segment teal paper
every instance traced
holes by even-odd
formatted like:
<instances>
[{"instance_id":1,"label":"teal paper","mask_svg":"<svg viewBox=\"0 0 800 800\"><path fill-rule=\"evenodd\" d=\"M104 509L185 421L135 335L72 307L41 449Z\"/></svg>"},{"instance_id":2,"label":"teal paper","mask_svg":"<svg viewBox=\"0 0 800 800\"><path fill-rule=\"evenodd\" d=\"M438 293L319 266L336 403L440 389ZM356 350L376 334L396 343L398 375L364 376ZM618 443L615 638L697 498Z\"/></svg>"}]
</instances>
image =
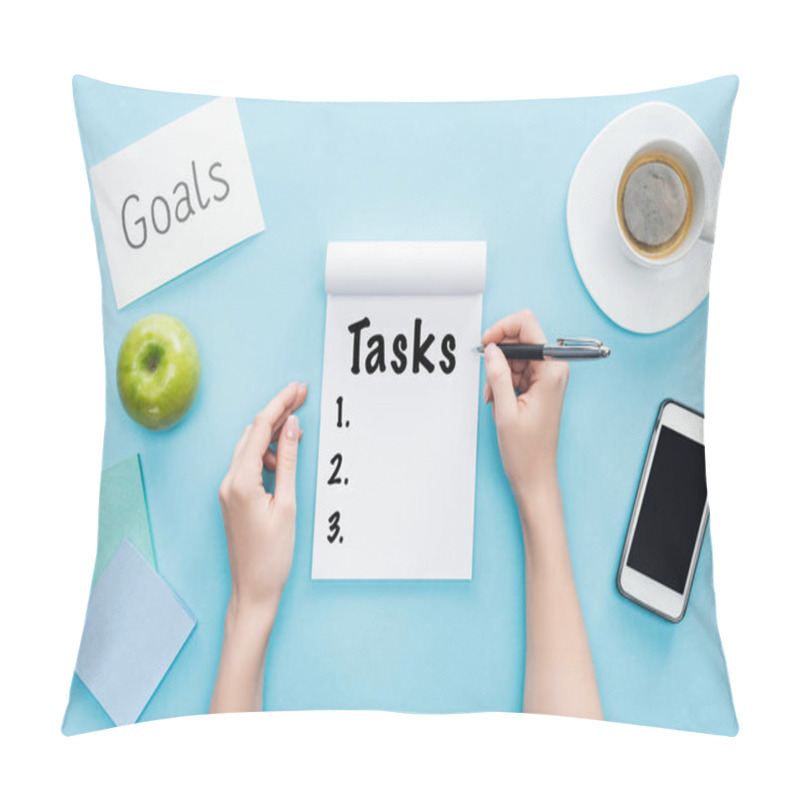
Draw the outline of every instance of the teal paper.
<instances>
[{"instance_id":1,"label":"teal paper","mask_svg":"<svg viewBox=\"0 0 800 800\"><path fill-rule=\"evenodd\" d=\"M324 270L326 243L333 240L486 240L489 246L484 325L522 307L533 308L547 334L596 336L612 347L613 357L601 363L576 365L571 372L560 436L560 477L573 565L607 719L730 735L738 730L716 618L710 531L704 542L686 617L675 626L621 597L615 586L616 571L650 433L661 401L668 396L702 410L708 300L670 330L648 337L622 330L602 314L586 291L573 263L566 230L566 198L572 172L590 141L616 116L642 101L672 102L694 118L724 161L736 78L642 94L572 100L435 104L324 104L239 100L238 106L267 230L205 263L119 311L115 307L102 240L98 238L108 399L104 462L111 465L137 451L142 455L160 572L198 617L198 625L140 719L144 720L207 712L215 679L230 583L225 534L217 494L237 440L260 407L290 380L308 380L310 397L299 415L304 432L297 474L298 510L294 563L271 639L264 678L267 709L383 709L412 712L521 711L525 634L522 542L517 511L502 469L491 411L482 405L479 417L473 579L465 582L310 581L311 551L325 313ZM175 314L193 331L203 359L203 380L194 405L184 422L167 432L150 432L130 421L118 400L114 379L119 343L135 320L154 312ZM79 77L73 87L86 164L91 166L211 98L120 88ZM111 725L85 688L75 682L66 733Z\"/></svg>"},{"instance_id":2,"label":"teal paper","mask_svg":"<svg viewBox=\"0 0 800 800\"><path fill-rule=\"evenodd\" d=\"M157 566L151 534L140 459L138 455L134 455L104 470L101 477L97 554L92 582L101 574L117 551L126 536L155 570Z\"/></svg>"}]
</instances>

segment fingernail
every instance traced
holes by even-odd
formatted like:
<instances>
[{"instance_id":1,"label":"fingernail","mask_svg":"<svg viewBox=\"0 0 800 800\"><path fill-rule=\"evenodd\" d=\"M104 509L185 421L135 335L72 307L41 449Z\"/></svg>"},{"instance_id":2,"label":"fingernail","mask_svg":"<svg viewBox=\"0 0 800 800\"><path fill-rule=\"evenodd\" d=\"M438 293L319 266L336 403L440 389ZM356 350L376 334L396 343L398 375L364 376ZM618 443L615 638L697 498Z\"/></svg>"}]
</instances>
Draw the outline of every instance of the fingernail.
<instances>
[{"instance_id":1,"label":"fingernail","mask_svg":"<svg viewBox=\"0 0 800 800\"><path fill-rule=\"evenodd\" d=\"M485 348L484 353L484 357L486 360L490 360L494 358L499 351L495 343L489 343Z\"/></svg>"},{"instance_id":2,"label":"fingernail","mask_svg":"<svg viewBox=\"0 0 800 800\"><path fill-rule=\"evenodd\" d=\"M286 438L289 440L295 440L298 438L299 428L299 422L297 416L293 415L290 415L285 424L285 428Z\"/></svg>"}]
</instances>

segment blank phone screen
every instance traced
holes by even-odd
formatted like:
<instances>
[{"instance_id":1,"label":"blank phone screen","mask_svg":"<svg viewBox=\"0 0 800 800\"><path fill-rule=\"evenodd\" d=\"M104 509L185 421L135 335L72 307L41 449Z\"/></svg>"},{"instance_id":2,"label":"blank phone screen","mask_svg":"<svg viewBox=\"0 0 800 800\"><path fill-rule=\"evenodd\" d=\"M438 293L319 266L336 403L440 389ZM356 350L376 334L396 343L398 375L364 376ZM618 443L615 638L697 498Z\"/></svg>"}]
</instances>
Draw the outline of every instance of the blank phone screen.
<instances>
[{"instance_id":1,"label":"blank phone screen","mask_svg":"<svg viewBox=\"0 0 800 800\"><path fill-rule=\"evenodd\" d=\"M661 426L654 455L627 561L628 566L681 594L684 592L707 496L704 446L670 428Z\"/></svg>"}]
</instances>

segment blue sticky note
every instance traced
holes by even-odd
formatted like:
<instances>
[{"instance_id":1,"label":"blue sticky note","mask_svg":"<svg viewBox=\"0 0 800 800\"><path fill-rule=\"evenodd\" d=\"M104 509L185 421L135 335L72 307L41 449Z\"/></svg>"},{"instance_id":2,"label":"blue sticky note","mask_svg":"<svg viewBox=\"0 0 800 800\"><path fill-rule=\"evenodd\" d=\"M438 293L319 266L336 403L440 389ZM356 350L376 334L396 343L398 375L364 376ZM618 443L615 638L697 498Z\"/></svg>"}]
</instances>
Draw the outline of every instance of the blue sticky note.
<instances>
[{"instance_id":1,"label":"blue sticky note","mask_svg":"<svg viewBox=\"0 0 800 800\"><path fill-rule=\"evenodd\" d=\"M117 725L129 724L137 720L196 624L196 620L165 582L126 538L92 588L75 672Z\"/></svg>"},{"instance_id":2,"label":"blue sticky note","mask_svg":"<svg viewBox=\"0 0 800 800\"><path fill-rule=\"evenodd\" d=\"M93 577L93 583L107 566L125 538L129 539L153 567L157 566L152 541L140 459L138 455L133 455L104 470L101 477L97 552Z\"/></svg>"}]
</instances>

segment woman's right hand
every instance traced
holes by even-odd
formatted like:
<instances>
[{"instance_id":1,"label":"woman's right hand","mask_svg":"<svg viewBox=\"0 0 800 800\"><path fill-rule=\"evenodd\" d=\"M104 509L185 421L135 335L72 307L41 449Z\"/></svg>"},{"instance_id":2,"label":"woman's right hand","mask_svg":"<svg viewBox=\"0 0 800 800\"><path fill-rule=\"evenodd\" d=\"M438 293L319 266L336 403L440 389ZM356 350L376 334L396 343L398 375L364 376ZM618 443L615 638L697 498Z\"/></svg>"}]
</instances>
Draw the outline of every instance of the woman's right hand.
<instances>
[{"instance_id":1,"label":"woman's right hand","mask_svg":"<svg viewBox=\"0 0 800 800\"><path fill-rule=\"evenodd\" d=\"M557 453L562 408L570 370L563 361L508 361L496 345L502 342L545 343L545 336L533 313L526 309L496 323L484 333L487 384L484 400L492 402L502 462L518 505L525 546L526 600L526 651L523 711L603 719L603 712L588 639L573 574L557 473Z\"/></svg>"},{"instance_id":2,"label":"woman's right hand","mask_svg":"<svg viewBox=\"0 0 800 800\"><path fill-rule=\"evenodd\" d=\"M484 400L492 403L503 466L521 511L538 497L559 496L556 465L561 414L570 368L564 362L548 361L507 361L501 350L494 345L501 343L544 343L546 339L538 321L529 309L511 315L495 323L484 333L486 381Z\"/></svg>"}]
</instances>

